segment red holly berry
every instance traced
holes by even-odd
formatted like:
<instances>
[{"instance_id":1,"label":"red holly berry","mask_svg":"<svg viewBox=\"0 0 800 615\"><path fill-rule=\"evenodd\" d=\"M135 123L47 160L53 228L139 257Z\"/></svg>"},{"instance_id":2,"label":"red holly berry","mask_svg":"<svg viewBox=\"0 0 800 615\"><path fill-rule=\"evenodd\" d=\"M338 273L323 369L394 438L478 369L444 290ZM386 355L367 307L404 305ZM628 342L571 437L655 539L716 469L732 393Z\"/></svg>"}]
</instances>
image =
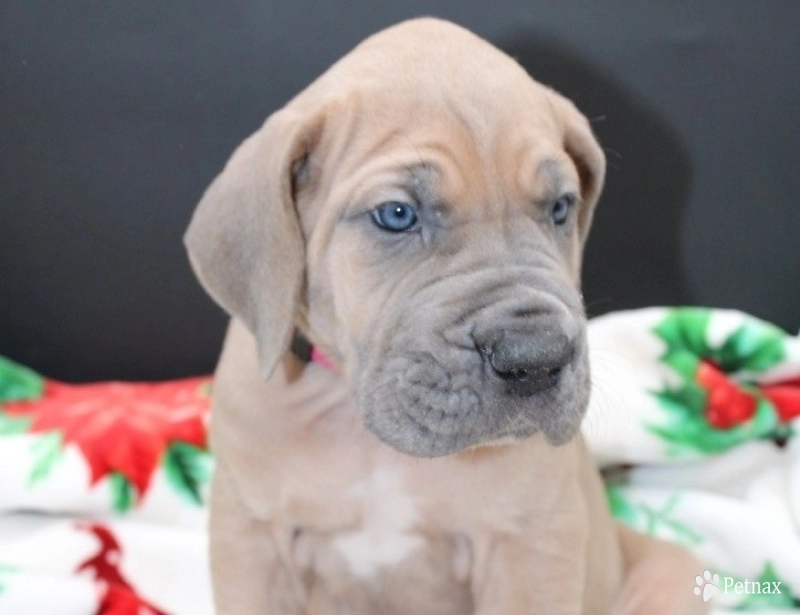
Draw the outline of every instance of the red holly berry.
<instances>
[{"instance_id":1,"label":"red holly berry","mask_svg":"<svg viewBox=\"0 0 800 615\"><path fill-rule=\"evenodd\" d=\"M749 420L754 416L758 403L756 397L744 391L740 387L715 365L709 361L702 360L698 368L696 378L698 383L707 389L707 398L705 412L706 418L711 425L718 429L730 429Z\"/></svg>"}]
</instances>

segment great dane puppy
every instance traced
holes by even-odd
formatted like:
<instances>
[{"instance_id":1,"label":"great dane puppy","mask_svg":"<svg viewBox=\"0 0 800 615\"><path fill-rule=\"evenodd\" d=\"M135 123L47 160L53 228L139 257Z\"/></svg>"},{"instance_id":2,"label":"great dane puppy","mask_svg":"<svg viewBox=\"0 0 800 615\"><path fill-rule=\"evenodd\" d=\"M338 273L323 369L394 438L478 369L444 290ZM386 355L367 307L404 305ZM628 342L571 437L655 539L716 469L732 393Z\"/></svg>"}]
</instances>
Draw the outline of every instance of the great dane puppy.
<instances>
[{"instance_id":1,"label":"great dane puppy","mask_svg":"<svg viewBox=\"0 0 800 615\"><path fill-rule=\"evenodd\" d=\"M216 608L218 615L553 615L604 614L679 615L704 611L690 589L700 565L681 550L618 528L610 518L601 482L578 432L590 392L583 308L579 286L580 257L604 178L604 157L585 118L562 96L532 80L514 60L459 26L432 19L405 22L367 39L275 114L237 150L199 203L185 238L192 264L205 289L233 317L216 374L211 438L218 462L211 493L211 552ZM301 362L288 348L299 332L331 363Z\"/></svg>"}]
</instances>

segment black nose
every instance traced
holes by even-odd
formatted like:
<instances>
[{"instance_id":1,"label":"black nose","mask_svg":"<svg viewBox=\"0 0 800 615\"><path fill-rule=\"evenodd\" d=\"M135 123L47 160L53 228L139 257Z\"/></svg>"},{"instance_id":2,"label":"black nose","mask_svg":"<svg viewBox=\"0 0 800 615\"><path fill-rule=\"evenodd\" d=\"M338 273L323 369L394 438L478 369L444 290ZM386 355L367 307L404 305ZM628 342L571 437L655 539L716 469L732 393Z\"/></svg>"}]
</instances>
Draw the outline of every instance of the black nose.
<instances>
[{"instance_id":1,"label":"black nose","mask_svg":"<svg viewBox=\"0 0 800 615\"><path fill-rule=\"evenodd\" d=\"M496 377L505 382L509 392L521 395L531 395L548 389L558 384L564 369L572 359L574 354L574 342L561 332L533 332L502 330L490 336L488 343L479 344L479 350Z\"/></svg>"}]
</instances>

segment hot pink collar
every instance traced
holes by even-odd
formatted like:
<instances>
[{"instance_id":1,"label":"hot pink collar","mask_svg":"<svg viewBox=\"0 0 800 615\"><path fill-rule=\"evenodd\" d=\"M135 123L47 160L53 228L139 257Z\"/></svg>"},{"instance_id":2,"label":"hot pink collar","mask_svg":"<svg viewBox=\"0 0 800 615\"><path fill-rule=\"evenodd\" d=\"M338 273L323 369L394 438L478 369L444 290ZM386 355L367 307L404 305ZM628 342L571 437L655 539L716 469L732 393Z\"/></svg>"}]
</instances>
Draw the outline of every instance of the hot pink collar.
<instances>
[{"instance_id":1,"label":"hot pink collar","mask_svg":"<svg viewBox=\"0 0 800 615\"><path fill-rule=\"evenodd\" d=\"M305 363L313 362L318 364L332 372L337 372L339 371L335 364L306 338L301 332L295 330L290 348L294 355L299 359Z\"/></svg>"},{"instance_id":2,"label":"hot pink collar","mask_svg":"<svg viewBox=\"0 0 800 615\"><path fill-rule=\"evenodd\" d=\"M330 371L334 372L338 372L337 368L330 359L314 346L311 346L310 357L311 361L317 363Z\"/></svg>"}]
</instances>

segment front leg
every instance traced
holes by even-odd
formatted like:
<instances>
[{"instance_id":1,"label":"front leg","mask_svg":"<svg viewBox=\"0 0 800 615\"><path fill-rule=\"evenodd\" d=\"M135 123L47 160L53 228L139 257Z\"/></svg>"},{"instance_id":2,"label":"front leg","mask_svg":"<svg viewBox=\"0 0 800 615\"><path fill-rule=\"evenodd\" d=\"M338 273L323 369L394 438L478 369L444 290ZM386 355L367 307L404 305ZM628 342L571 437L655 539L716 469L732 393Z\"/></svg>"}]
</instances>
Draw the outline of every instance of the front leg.
<instances>
[{"instance_id":1,"label":"front leg","mask_svg":"<svg viewBox=\"0 0 800 615\"><path fill-rule=\"evenodd\" d=\"M620 525L618 531L625 562L626 578L613 615L703 615L708 612L708 605L693 593L695 576L706 567L688 551L674 544L663 542L653 537L639 533L633 529Z\"/></svg>"},{"instance_id":2,"label":"front leg","mask_svg":"<svg viewBox=\"0 0 800 615\"><path fill-rule=\"evenodd\" d=\"M216 470L211 486L210 507L210 549L212 582L216 615L299 615L303 612L299 605L290 572L281 557L270 530L270 524L254 518L244 506L237 489L228 472L220 465Z\"/></svg>"},{"instance_id":3,"label":"front leg","mask_svg":"<svg viewBox=\"0 0 800 615\"><path fill-rule=\"evenodd\" d=\"M583 615L583 605L586 565L586 543L584 531L563 528L524 537L511 535L492 538L486 546L484 554L476 553L476 569L473 575L473 593L475 601L475 615Z\"/></svg>"}]
</instances>

